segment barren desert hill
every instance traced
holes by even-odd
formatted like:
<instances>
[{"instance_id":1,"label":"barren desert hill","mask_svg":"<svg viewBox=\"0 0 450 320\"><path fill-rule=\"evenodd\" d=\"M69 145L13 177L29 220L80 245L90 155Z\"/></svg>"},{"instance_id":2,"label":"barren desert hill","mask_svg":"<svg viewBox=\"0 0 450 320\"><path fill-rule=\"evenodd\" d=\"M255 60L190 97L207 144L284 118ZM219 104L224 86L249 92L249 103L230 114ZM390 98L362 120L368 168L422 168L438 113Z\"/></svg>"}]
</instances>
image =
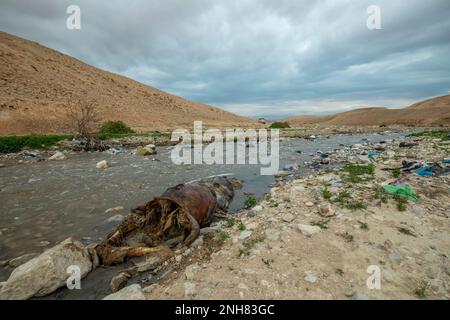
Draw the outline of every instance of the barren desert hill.
<instances>
[{"instance_id":1,"label":"barren desert hill","mask_svg":"<svg viewBox=\"0 0 450 320\"><path fill-rule=\"evenodd\" d=\"M450 125L450 95L447 95L422 101L402 109L392 109L376 107L370 108L362 108L330 115L322 116L298 116L290 117L285 120L292 126L296 126L308 124L329 125L388 125L393 124L434 126L437 125Z\"/></svg>"},{"instance_id":2,"label":"barren desert hill","mask_svg":"<svg viewBox=\"0 0 450 320\"><path fill-rule=\"evenodd\" d=\"M258 122L249 118L236 115L208 105L193 102L159 90L122 76L93 67L69 56L36 43L0 31L0 135L43 133L66 133L70 128L67 113L67 107L78 102L95 102L103 120L121 120L138 131L168 130L178 128L192 129L194 120L202 120L205 127L220 127L247 126L258 127Z\"/></svg>"}]
</instances>

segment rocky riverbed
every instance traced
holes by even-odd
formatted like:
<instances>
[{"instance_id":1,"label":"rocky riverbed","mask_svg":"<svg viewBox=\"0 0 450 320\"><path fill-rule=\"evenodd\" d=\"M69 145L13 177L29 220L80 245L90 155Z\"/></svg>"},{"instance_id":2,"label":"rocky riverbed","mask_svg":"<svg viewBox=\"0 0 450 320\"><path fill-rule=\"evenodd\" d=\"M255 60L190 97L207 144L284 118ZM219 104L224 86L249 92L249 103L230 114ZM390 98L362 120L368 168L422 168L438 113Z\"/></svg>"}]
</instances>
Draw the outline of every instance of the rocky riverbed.
<instances>
[{"instance_id":1,"label":"rocky riverbed","mask_svg":"<svg viewBox=\"0 0 450 320\"><path fill-rule=\"evenodd\" d=\"M244 181L244 188L235 200L233 211L239 210L228 219L215 222L186 254L178 255L161 267L130 281L133 286L120 297L163 298L370 298L407 298L421 295L436 298L448 298L448 221L449 203L448 174L424 177L412 172L397 173L404 159L440 162L449 154L447 142L429 138L407 138L413 145L401 148L398 144L404 140L403 134L384 133L380 134L318 136L311 140L285 138L280 149L283 170L276 177L263 178L257 174L259 168L250 166L188 166L179 171L166 160L170 147L158 148L158 156L138 157L130 152L118 153L67 154L67 160L55 162L8 163L1 176L2 186L0 193L3 213L1 240L4 278L15 267L72 234L86 245L100 240L131 207L144 202L174 183L184 182L211 175L230 173ZM107 284L112 275L121 270L119 265L108 272L97 268L83 280L86 288L75 294L59 291L52 298L103 298L108 292ZM383 185L390 182L394 185L410 185L420 198L416 201L405 202L384 192ZM369 265L379 265L383 277L381 290L368 290L365 284ZM254 193L263 201L251 210L241 210L245 193ZM350 168L341 169L347 163L374 165L373 171L360 173ZM105 160L112 165L104 170L95 167L100 160ZM23 187L35 183L26 194ZM94 285L103 282L101 290ZM115 217L117 221L104 222Z\"/></svg>"}]
</instances>

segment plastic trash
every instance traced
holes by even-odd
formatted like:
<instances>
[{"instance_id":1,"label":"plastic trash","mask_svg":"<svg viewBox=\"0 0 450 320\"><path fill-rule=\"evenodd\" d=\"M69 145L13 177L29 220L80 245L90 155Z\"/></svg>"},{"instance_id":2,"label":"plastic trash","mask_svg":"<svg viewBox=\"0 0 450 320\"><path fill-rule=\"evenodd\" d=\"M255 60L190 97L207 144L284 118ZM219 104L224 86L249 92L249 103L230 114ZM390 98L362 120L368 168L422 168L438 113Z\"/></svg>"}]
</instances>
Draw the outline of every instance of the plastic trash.
<instances>
[{"instance_id":1,"label":"plastic trash","mask_svg":"<svg viewBox=\"0 0 450 320\"><path fill-rule=\"evenodd\" d=\"M381 155L377 152L369 152L368 155L369 158Z\"/></svg>"},{"instance_id":2,"label":"plastic trash","mask_svg":"<svg viewBox=\"0 0 450 320\"><path fill-rule=\"evenodd\" d=\"M415 201L417 198L415 191L408 185L406 184L402 184L404 185L387 185L383 186L386 192L392 195L396 195L407 198L407 199Z\"/></svg>"},{"instance_id":3,"label":"plastic trash","mask_svg":"<svg viewBox=\"0 0 450 320\"><path fill-rule=\"evenodd\" d=\"M416 173L417 174L421 176L432 176L433 173L430 170L431 166L427 165L424 165L424 166L417 170Z\"/></svg>"}]
</instances>

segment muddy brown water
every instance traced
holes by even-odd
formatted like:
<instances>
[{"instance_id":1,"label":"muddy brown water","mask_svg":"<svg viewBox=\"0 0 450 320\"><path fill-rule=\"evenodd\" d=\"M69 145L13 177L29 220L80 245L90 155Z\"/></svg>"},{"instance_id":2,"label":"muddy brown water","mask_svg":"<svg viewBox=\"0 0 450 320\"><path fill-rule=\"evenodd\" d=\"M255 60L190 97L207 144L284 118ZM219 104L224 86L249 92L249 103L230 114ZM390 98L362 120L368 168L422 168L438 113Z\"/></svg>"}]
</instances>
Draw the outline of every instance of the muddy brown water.
<instances>
[{"instance_id":1,"label":"muddy brown water","mask_svg":"<svg viewBox=\"0 0 450 320\"><path fill-rule=\"evenodd\" d=\"M9 259L33 252L39 253L72 235L86 244L99 241L116 226L117 222L107 222L108 219L117 214L126 214L132 208L148 201L160 194L170 186L216 175L228 174L244 181L244 188L238 190L229 211L236 211L242 207L245 199L244 193L253 193L259 200L275 181L274 176L261 176L259 165L175 165L170 161L170 147L159 147L157 156L143 157L134 155L129 152L112 155L107 153L86 153L69 155L67 160L61 161L11 165L0 169L0 261ZM296 139L285 139L280 144L280 171L287 164L299 164L296 176L307 174L310 170L304 166L302 162L311 160L310 154L319 150L325 152L366 141L375 142L395 139L403 135L402 133L339 135L328 138L322 137L314 140ZM83 281L85 288L84 293L68 293L65 288L49 297L54 299L73 298L99 298L108 294L109 281L116 270L112 267L108 270L100 268L88 275ZM6 280L13 269L4 266L0 271L0 281ZM104 170L96 168L96 163L102 160L110 161L111 167ZM106 215L105 210L122 205L123 210Z\"/></svg>"}]
</instances>

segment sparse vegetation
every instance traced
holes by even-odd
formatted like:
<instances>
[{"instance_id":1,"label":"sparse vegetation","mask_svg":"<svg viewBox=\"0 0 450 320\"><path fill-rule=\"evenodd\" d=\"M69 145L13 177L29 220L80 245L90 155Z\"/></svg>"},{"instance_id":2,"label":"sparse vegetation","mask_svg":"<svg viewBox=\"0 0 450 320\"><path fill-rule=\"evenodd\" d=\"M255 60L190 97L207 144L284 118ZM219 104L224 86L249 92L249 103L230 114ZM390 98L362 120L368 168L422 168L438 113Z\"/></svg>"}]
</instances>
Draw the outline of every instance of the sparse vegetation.
<instances>
[{"instance_id":1,"label":"sparse vegetation","mask_svg":"<svg viewBox=\"0 0 450 320\"><path fill-rule=\"evenodd\" d=\"M342 276L344 275L344 271L340 268L336 268L335 272L336 272L337 275Z\"/></svg>"},{"instance_id":2,"label":"sparse vegetation","mask_svg":"<svg viewBox=\"0 0 450 320\"><path fill-rule=\"evenodd\" d=\"M73 132L77 137L86 138L91 138L100 120L100 114L96 104L94 101L78 101L78 103L74 103L68 106L67 111L69 120L71 124Z\"/></svg>"},{"instance_id":3,"label":"sparse vegetation","mask_svg":"<svg viewBox=\"0 0 450 320\"><path fill-rule=\"evenodd\" d=\"M310 222L311 225L320 227L322 229L327 229L329 228L328 223L331 221L328 219L323 219L321 220L315 220Z\"/></svg>"},{"instance_id":4,"label":"sparse vegetation","mask_svg":"<svg viewBox=\"0 0 450 320\"><path fill-rule=\"evenodd\" d=\"M353 242L354 240L354 236L351 234L347 232L346 231L343 235L342 233L342 237L346 240L345 241L349 242Z\"/></svg>"},{"instance_id":5,"label":"sparse vegetation","mask_svg":"<svg viewBox=\"0 0 450 320\"><path fill-rule=\"evenodd\" d=\"M382 186L378 185L376 185L374 189L374 192L372 196L373 199L378 199L382 201L382 203L387 203L388 201L388 195Z\"/></svg>"},{"instance_id":6,"label":"sparse vegetation","mask_svg":"<svg viewBox=\"0 0 450 320\"><path fill-rule=\"evenodd\" d=\"M219 233L218 238L217 238L219 243L224 243L227 239L228 241L229 237L228 233L227 233L223 231Z\"/></svg>"},{"instance_id":7,"label":"sparse vegetation","mask_svg":"<svg viewBox=\"0 0 450 320\"><path fill-rule=\"evenodd\" d=\"M428 137L439 138L443 140L450 140L449 136L450 134L450 130L446 129L448 130L443 130L427 131L419 132L410 134L409 136L414 137Z\"/></svg>"},{"instance_id":8,"label":"sparse vegetation","mask_svg":"<svg viewBox=\"0 0 450 320\"><path fill-rule=\"evenodd\" d=\"M327 200L329 200L333 197L333 193L331 192L325 187L325 189L323 189L322 194L323 198Z\"/></svg>"},{"instance_id":9,"label":"sparse vegetation","mask_svg":"<svg viewBox=\"0 0 450 320\"><path fill-rule=\"evenodd\" d=\"M33 148L37 149L42 148L47 148L62 140L68 140L74 137L70 135L30 135L28 136L10 136L0 137L0 153L12 153L21 151L24 148Z\"/></svg>"},{"instance_id":10,"label":"sparse vegetation","mask_svg":"<svg viewBox=\"0 0 450 320\"><path fill-rule=\"evenodd\" d=\"M415 290L415 294L420 298L423 299L427 297L427 290L428 290L430 285L428 282L424 281L422 281Z\"/></svg>"},{"instance_id":11,"label":"sparse vegetation","mask_svg":"<svg viewBox=\"0 0 450 320\"><path fill-rule=\"evenodd\" d=\"M246 248L241 248L240 247L238 256L241 257L249 256L250 255L250 251Z\"/></svg>"},{"instance_id":12,"label":"sparse vegetation","mask_svg":"<svg viewBox=\"0 0 450 320\"><path fill-rule=\"evenodd\" d=\"M226 222L225 227L230 228L232 228L236 223L236 219L232 218L229 218Z\"/></svg>"},{"instance_id":13,"label":"sparse vegetation","mask_svg":"<svg viewBox=\"0 0 450 320\"><path fill-rule=\"evenodd\" d=\"M339 192L339 193L335 199L334 198L334 202L341 204L344 204L349 197L350 197L350 193L347 191L346 190Z\"/></svg>"},{"instance_id":14,"label":"sparse vegetation","mask_svg":"<svg viewBox=\"0 0 450 320\"><path fill-rule=\"evenodd\" d=\"M396 168L392 170L392 174L393 178L397 178L400 177L401 172L399 168Z\"/></svg>"},{"instance_id":15,"label":"sparse vegetation","mask_svg":"<svg viewBox=\"0 0 450 320\"><path fill-rule=\"evenodd\" d=\"M113 134L130 134L135 133L131 128L127 126L124 122L120 121L108 121L103 123L99 131L99 134L106 134L104 135Z\"/></svg>"},{"instance_id":16,"label":"sparse vegetation","mask_svg":"<svg viewBox=\"0 0 450 320\"><path fill-rule=\"evenodd\" d=\"M357 183L373 179L373 177L375 170L375 165L373 164L363 165L349 164L347 165L346 165L344 169L344 170L349 174L343 178L348 182L355 183Z\"/></svg>"},{"instance_id":17,"label":"sparse vegetation","mask_svg":"<svg viewBox=\"0 0 450 320\"><path fill-rule=\"evenodd\" d=\"M244 208L247 209L253 208L257 203L257 201L255 197L251 195L247 195L244 201Z\"/></svg>"},{"instance_id":18,"label":"sparse vegetation","mask_svg":"<svg viewBox=\"0 0 450 320\"><path fill-rule=\"evenodd\" d=\"M346 204L346 208L353 210L364 209L368 208L367 207L367 206L362 200L359 200L355 201L351 201Z\"/></svg>"},{"instance_id":19,"label":"sparse vegetation","mask_svg":"<svg viewBox=\"0 0 450 320\"><path fill-rule=\"evenodd\" d=\"M358 221L359 225L360 223L360 228L363 230L369 230L368 224L366 222Z\"/></svg>"},{"instance_id":20,"label":"sparse vegetation","mask_svg":"<svg viewBox=\"0 0 450 320\"><path fill-rule=\"evenodd\" d=\"M244 223L243 222L239 222L238 228L241 232L242 231L246 230L246 227Z\"/></svg>"},{"instance_id":21,"label":"sparse vegetation","mask_svg":"<svg viewBox=\"0 0 450 320\"><path fill-rule=\"evenodd\" d=\"M407 209L408 199L405 197L398 195L394 195L394 198L397 204L397 209L400 211L406 211Z\"/></svg>"},{"instance_id":22,"label":"sparse vegetation","mask_svg":"<svg viewBox=\"0 0 450 320\"><path fill-rule=\"evenodd\" d=\"M264 238L266 237L261 236L250 239L249 239L243 242L243 247L239 249L239 257L242 257L250 255L250 251L257 243L262 242L266 239Z\"/></svg>"},{"instance_id":23,"label":"sparse vegetation","mask_svg":"<svg viewBox=\"0 0 450 320\"><path fill-rule=\"evenodd\" d=\"M262 258L263 263L268 267L271 268L271 264L275 261L272 259L266 259Z\"/></svg>"},{"instance_id":24,"label":"sparse vegetation","mask_svg":"<svg viewBox=\"0 0 450 320\"><path fill-rule=\"evenodd\" d=\"M290 125L286 122L275 122L271 124L270 128L275 129L281 129L290 128Z\"/></svg>"}]
</instances>

